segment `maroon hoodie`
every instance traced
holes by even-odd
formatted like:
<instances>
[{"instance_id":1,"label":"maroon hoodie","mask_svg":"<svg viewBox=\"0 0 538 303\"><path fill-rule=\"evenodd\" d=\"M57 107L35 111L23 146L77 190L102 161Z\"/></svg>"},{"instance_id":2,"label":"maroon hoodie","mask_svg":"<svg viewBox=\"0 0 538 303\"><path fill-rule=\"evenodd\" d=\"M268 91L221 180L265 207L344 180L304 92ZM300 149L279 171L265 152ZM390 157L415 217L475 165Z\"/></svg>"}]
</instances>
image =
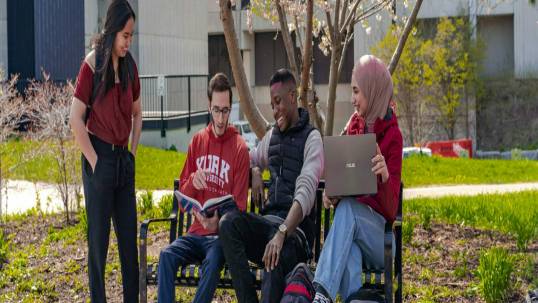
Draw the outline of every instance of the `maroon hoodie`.
<instances>
[{"instance_id":1,"label":"maroon hoodie","mask_svg":"<svg viewBox=\"0 0 538 303\"><path fill-rule=\"evenodd\" d=\"M395 220L398 208L401 178L403 141L401 132L398 126L396 115L391 113L389 118L375 120L374 129L377 143L385 160L389 174L389 178L386 183L381 183L381 177L378 178L377 186L378 190L377 194L373 195L357 197L357 201L367 204L383 216L386 220L391 222ZM349 124L347 134L352 135L360 133L364 133L364 121L360 122L360 117L354 114L351 118Z\"/></svg>"},{"instance_id":2,"label":"maroon hoodie","mask_svg":"<svg viewBox=\"0 0 538 303\"><path fill-rule=\"evenodd\" d=\"M206 128L201 130L193 137L188 149L187 159L180 177L181 191L187 195L196 199L202 204L209 199L230 194L233 195L236 202L240 210L246 210L249 172L249 157L248 150L244 141L233 126L229 126L222 136L216 137L212 129L212 124L209 124ZM208 188L199 192L193 185L192 180L197 169L208 169L210 172L206 180ZM189 233L200 235L209 235L214 233L205 230L201 224L195 219L189 230Z\"/></svg>"}]
</instances>

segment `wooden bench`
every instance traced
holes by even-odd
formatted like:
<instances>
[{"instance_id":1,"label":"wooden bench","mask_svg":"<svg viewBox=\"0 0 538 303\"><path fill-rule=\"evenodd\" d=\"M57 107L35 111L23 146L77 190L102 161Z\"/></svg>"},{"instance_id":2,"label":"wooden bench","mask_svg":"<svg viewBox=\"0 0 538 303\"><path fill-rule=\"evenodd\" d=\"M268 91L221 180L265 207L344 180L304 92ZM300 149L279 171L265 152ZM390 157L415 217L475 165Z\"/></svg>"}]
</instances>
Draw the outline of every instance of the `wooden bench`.
<instances>
[{"instance_id":1,"label":"wooden bench","mask_svg":"<svg viewBox=\"0 0 538 303\"><path fill-rule=\"evenodd\" d=\"M403 183L400 189L400 195L397 219L393 224L387 223L385 227L384 243L385 247L384 252L385 264L392 264L384 269L375 269L363 268L363 288L370 289L378 292L386 298L386 302L402 302L402 240L401 231ZM139 252L140 256L140 302L147 303L147 285L157 285L157 271L158 263L147 264L147 239L149 227L152 223L165 222L169 225L169 243L173 242L177 237L186 233L193 219L191 215L179 211L178 200L174 197L171 215L167 218L148 219L143 221L140 230ZM327 235L334 215L334 209L323 209L322 196L325 182L321 181L317 190L315 207L316 211L315 230L315 239L313 251L313 257L308 263L312 270L315 271L315 266L319 257L323 241ZM177 286L192 287L197 287L199 279L198 272L199 264L180 266L175 283ZM231 275L226 265L222 272L218 288L233 289ZM255 287L260 290L263 269L251 263L251 272L256 278ZM259 209L249 202L248 211L258 213ZM395 239L395 257L393 261L392 242L393 234ZM179 180L174 180L174 189L179 189ZM397 281L395 290L393 290L393 281ZM268 181L264 185L268 188Z\"/></svg>"}]
</instances>

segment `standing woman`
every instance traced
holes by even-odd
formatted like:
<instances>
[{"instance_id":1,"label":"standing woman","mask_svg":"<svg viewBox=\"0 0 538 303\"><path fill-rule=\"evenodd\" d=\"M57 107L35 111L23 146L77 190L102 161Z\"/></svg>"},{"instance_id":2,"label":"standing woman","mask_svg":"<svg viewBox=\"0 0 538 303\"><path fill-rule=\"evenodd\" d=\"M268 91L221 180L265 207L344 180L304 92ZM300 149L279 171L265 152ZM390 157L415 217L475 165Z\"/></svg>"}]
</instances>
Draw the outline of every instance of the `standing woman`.
<instances>
[{"instance_id":1,"label":"standing woman","mask_svg":"<svg viewBox=\"0 0 538 303\"><path fill-rule=\"evenodd\" d=\"M343 302L350 302L361 287L363 262L370 268L384 268L384 231L385 223L394 221L398 208L402 162L402 137L395 114L390 105L393 92L393 85L390 73L384 63L379 59L371 55L364 55L356 62L352 74L351 84L352 88L352 101L355 111L351 116L344 132L345 136L375 133L377 145L377 153L372 159L372 170L377 177L377 194L353 197L340 198L323 196L324 207L336 206L333 223L324 244L317 266L314 282L316 288L315 303L329 303L335 300L337 293L341 295Z\"/></svg>"},{"instance_id":2,"label":"standing woman","mask_svg":"<svg viewBox=\"0 0 538 303\"><path fill-rule=\"evenodd\" d=\"M128 50L132 42L135 19L134 11L126 0L113 0L108 8L104 29L93 44L94 48L87 56L81 66L77 80L70 116L70 122L76 142L82 153L82 175L88 224L88 265L89 283L92 302L106 302L104 275L112 219L118 243L123 285L123 302L138 302L138 261L136 241L137 231L137 221L135 193L135 157L141 131L142 120L141 116L140 85L136 65ZM127 147L131 135L131 151Z\"/></svg>"}]
</instances>

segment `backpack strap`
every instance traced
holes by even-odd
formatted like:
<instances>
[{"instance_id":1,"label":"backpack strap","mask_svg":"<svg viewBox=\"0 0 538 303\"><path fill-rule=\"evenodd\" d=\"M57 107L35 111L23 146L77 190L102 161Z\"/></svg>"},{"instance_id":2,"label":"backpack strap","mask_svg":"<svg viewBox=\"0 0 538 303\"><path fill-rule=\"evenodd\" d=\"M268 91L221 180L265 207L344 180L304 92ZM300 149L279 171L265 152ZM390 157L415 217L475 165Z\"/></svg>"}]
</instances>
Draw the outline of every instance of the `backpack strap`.
<instances>
[{"instance_id":1,"label":"backpack strap","mask_svg":"<svg viewBox=\"0 0 538 303\"><path fill-rule=\"evenodd\" d=\"M93 80L93 86L92 84L93 89L92 90L92 94L86 107L86 112L84 120L85 125L86 125L88 120L89 120L89 116L92 110L92 107L98 90L97 87L99 84L99 76L97 72L94 72L92 82Z\"/></svg>"},{"instance_id":2,"label":"backpack strap","mask_svg":"<svg viewBox=\"0 0 538 303\"><path fill-rule=\"evenodd\" d=\"M97 55L97 50L93 50L86 56L85 61L90 67L93 71L92 84L92 93L88 102L86 106L86 111L84 121L85 125L86 125L90 115L94 101L97 95L98 89L100 85L100 73L97 72L100 61Z\"/></svg>"}]
</instances>

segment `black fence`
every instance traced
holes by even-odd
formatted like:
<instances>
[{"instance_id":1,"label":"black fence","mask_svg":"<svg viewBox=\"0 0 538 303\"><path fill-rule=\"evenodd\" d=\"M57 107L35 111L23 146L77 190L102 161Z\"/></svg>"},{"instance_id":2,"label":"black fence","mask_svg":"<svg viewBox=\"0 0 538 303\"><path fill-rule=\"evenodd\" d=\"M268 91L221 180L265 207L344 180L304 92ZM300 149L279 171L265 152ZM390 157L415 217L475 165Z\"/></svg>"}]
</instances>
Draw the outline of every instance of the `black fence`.
<instances>
[{"instance_id":1,"label":"black fence","mask_svg":"<svg viewBox=\"0 0 538 303\"><path fill-rule=\"evenodd\" d=\"M207 113L207 97L208 75L140 75L141 91L142 113L143 122L150 121L155 122L160 120L161 136L164 137L169 120L176 119L187 119L187 130L190 131L192 117Z\"/></svg>"}]
</instances>

